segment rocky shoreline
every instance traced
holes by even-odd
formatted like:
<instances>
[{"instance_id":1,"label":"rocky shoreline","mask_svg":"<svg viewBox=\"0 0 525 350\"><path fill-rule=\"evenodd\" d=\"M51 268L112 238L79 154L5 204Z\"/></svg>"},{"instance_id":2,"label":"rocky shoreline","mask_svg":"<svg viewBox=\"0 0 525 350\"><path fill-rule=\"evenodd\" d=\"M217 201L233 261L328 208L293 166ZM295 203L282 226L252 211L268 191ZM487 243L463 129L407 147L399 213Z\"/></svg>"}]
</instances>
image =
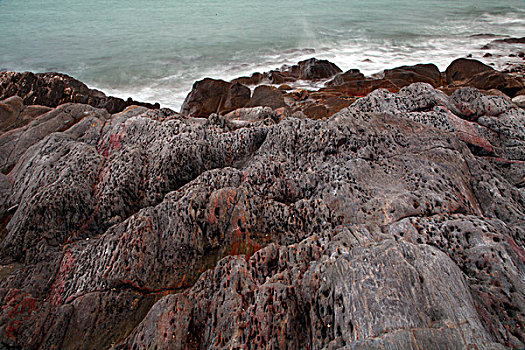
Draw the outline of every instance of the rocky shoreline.
<instances>
[{"instance_id":1,"label":"rocky shoreline","mask_svg":"<svg viewBox=\"0 0 525 350\"><path fill-rule=\"evenodd\" d=\"M196 82L179 112L109 97L64 74L0 72L0 301L0 349L229 349L233 348L312 349L522 349L525 345L525 142L524 81L519 69L502 73L478 61L464 58L453 61L444 73L432 64L399 67L368 78L355 69L344 72L331 62L313 59L265 73L257 73L228 82L209 78ZM321 86L315 91L300 88L304 82Z\"/></svg>"}]
</instances>

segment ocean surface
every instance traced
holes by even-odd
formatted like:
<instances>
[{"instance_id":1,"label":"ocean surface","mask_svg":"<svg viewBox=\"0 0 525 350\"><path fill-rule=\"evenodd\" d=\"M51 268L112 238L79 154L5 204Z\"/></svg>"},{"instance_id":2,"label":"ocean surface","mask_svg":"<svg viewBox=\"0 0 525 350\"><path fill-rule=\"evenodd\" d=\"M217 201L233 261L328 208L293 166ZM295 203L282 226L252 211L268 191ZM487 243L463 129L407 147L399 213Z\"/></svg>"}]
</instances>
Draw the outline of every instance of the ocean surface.
<instances>
[{"instance_id":1,"label":"ocean surface","mask_svg":"<svg viewBox=\"0 0 525 350\"><path fill-rule=\"evenodd\" d=\"M0 0L0 69L37 72L54 71L64 72L110 95L150 102L160 102L162 106L178 110L194 81L206 77L229 79L259 71L265 71L312 57L328 59L344 69L357 68L367 74L405 64L434 62L442 71L455 58L471 54L476 58L483 56L482 46L497 37L510 36L525 36L525 0L519 0L308 0L293 1L287 0L159 0L151 1L123 0ZM498 54L506 55L503 47L501 52L490 50L495 65L503 65L506 60L497 60Z\"/></svg>"}]
</instances>

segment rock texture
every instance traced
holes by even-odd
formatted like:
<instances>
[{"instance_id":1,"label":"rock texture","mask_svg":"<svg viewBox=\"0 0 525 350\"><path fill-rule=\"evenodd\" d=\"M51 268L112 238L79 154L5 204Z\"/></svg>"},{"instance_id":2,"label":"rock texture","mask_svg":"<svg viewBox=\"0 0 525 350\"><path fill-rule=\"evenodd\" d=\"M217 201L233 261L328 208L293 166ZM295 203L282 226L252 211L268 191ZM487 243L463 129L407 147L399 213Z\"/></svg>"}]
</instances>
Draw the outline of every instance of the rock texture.
<instances>
[{"instance_id":1,"label":"rock texture","mask_svg":"<svg viewBox=\"0 0 525 350\"><path fill-rule=\"evenodd\" d=\"M14 96L21 96L25 105L41 105L49 107L56 107L65 103L78 103L87 104L99 108L104 108L110 113L116 113L121 111L126 107L132 105L139 105L151 108L160 108L158 104L151 104L138 102L131 99L125 100L114 97L109 97L100 91L94 89L90 89L83 83L65 74L57 73L36 73L26 72L22 73L12 72L0 72L0 100Z\"/></svg>"},{"instance_id":2,"label":"rock texture","mask_svg":"<svg viewBox=\"0 0 525 350\"><path fill-rule=\"evenodd\" d=\"M43 349L227 349L236 348L297 349L522 349L525 345L525 111L506 96L485 93L475 88L456 85L450 96L435 88L441 78L431 64L386 71L383 78L363 80L359 72L348 72L334 79L334 84L319 92L297 91L288 94L271 86L257 86L251 98L242 84L210 80L200 81L185 103L187 115L131 105L119 114L84 104L66 103L9 129L24 110L21 96L0 103L5 132L0 137L0 348ZM355 101L341 89L363 88L363 81L392 85L392 91L380 88ZM335 76L333 67L320 61L308 61L309 76ZM301 64L281 70L279 80L301 75ZM318 118L328 118L331 108L345 108L326 120L311 120L303 110ZM414 77L429 80L404 86ZM245 106L228 112L235 104Z\"/></svg>"}]
</instances>

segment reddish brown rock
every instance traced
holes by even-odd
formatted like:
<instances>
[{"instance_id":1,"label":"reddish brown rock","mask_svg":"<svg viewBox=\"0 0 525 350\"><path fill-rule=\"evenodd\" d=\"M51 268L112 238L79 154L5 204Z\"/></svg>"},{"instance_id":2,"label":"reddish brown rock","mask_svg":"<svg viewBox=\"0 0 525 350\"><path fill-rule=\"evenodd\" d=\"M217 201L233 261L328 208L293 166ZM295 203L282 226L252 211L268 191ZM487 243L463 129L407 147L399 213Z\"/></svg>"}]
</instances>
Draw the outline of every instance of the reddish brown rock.
<instances>
[{"instance_id":1,"label":"reddish brown rock","mask_svg":"<svg viewBox=\"0 0 525 350\"><path fill-rule=\"evenodd\" d=\"M260 73L256 72L257 73L253 73L250 77L240 77L235 79L230 82L232 83L239 83L245 85L256 85L260 83L264 78L264 75Z\"/></svg>"},{"instance_id":2,"label":"reddish brown rock","mask_svg":"<svg viewBox=\"0 0 525 350\"><path fill-rule=\"evenodd\" d=\"M298 63L299 69L299 79L309 80L313 80L326 79L330 78L338 73L342 72L342 70L334 64L326 60L317 60L316 58L312 58Z\"/></svg>"},{"instance_id":3,"label":"reddish brown rock","mask_svg":"<svg viewBox=\"0 0 525 350\"><path fill-rule=\"evenodd\" d=\"M441 86L441 73L435 64L418 64L413 66L403 66L385 70L384 73L384 78L389 80L400 87L409 85L413 83L421 82L428 83L435 87Z\"/></svg>"},{"instance_id":4,"label":"reddish brown rock","mask_svg":"<svg viewBox=\"0 0 525 350\"><path fill-rule=\"evenodd\" d=\"M231 84L225 81L208 78L203 79L203 80L195 82L190 93L189 93L181 107L181 114L193 117L206 117L213 113L219 112L225 103Z\"/></svg>"},{"instance_id":5,"label":"reddish brown rock","mask_svg":"<svg viewBox=\"0 0 525 350\"><path fill-rule=\"evenodd\" d=\"M356 96L364 96L373 91L381 88L386 89L392 92L398 91L400 87L396 85L391 81L386 79L367 79L365 80L361 80L349 81L343 84L338 86L326 87L319 90L319 91L324 92L328 92L333 91L340 92L344 94L349 97Z\"/></svg>"},{"instance_id":6,"label":"reddish brown rock","mask_svg":"<svg viewBox=\"0 0 525 350\"><path fill-rule=\"evenodd\" d=\"M235 83L230 86L226 99L224 106L220 111L226 113L236 109L244 107L250 100L251 96L251 90L246 86L239 83Z\"/></svg>"},{"instance_id":7,"label":"reddish brown rock","mask_svg":"<svg viewBox=\"0 0 525 350\"><path fill-rule=\"evenodd\" d=\"M253 95L246 107L267 106L275 109L286 106L283 95L281 91L274 87L265 85L262 85L255 88Z\"/></svg>"},{"instance_id":8,"label":"reddish brown rock","mask_svg":"<svg viewBox=\"0 0 525 350\"><path fill-rule=\"evenodd\" d=\"M22 73L10 72L0 72L0 99L4 99L16 95L22 97L23 101L25 105L41 105L49 107L56 107L65 103L81 103L90 105L97 108L104 108L110 113L116 113L131 105L138 105L150 108L160 108L159 104L142 103L129 99L125 101L123 99L107 96L100 91L94 89L90 89L83 83L65 74L59 73L36 73L26 72Z\"/></svg>"},{"instance_id":9,"label":"reddish brown rock","mask_svg":"<svg viewBox=\"0 0 525 350\"><path fill-rule=\"evenodd\" d=\"M350 81L363 80L365 80L365 76L357 69L352 69L350 70L349 70L344 73L337 74L334 78L325 84L327 86L338 86Z\"/></svg>"},{"instance_id":10,"label":"reddish brown rock","mask_svg":"<svg viewBox=\"0 0 525 350\"><path fill-rule=\"evenodd\" d=\"M238 82L233 83L229 83L225 81L208 78L195 82L191 91L186 98L181 108L181 114L192 117L207 117L213 113L217 113L228 112L245 106L250 99L251 92L249 88Z\"/></svg>"},{"instance_id":11,"label":"reddish brown rock","mask_svg":"<svg viewBox=\"0 0 525 350\"><path fill-rule=\"evenodd\" d=\"M516 96L514 95L524 88L524 84L516 78L506 73L499 72L494 70L491 70L479 73L468 79L465 85L474 87L480 89L485 90L496 89L501 91L510 97Z\"/></svg>"},{"instance_id":12,"label":"reddish brown rock","mask_svg":"<svg viewBox=\"0 0 525 350\"><path fill-rule=\"evenodd\" d=\"M302 111L308 118L313 119L323 119L327 118L330 114L328 108L325 106L320 104L314 103L315 104L310 104L306 107L301 109L303 110Z\"/></svg>"},{"instance_id":13,"label":"reddish brown rock","mask_svg":"<svg viewBox=\"0 0 525 350\"><path fill-rule=\"evenodd\" d=\"M450 84L457 81L464 81L469 79L473 76L481 72L494 71L492 67L488 66L477 60L464 58L460 58L453 61L447 68L445 72L446 74L446 82Z\"/></svg>"}]
</instances>

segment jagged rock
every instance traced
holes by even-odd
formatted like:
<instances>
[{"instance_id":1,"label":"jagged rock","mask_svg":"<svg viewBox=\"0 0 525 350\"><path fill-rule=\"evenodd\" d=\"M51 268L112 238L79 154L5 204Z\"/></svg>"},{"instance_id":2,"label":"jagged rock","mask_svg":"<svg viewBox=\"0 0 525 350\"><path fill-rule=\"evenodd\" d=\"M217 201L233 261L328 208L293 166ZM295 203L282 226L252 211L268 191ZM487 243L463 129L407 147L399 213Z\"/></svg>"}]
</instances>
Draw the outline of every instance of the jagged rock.
<instances>
[{"instance_id":1,"label":"jagged rock","mask_svg":"<svg viewBox=\"0 0 525 350\"><path fill-rule=\"evenodd\" d=\"M230 348L249 344L254 347L325 349L334 349L343 347L367 349L371 346L410 349L446 347L453 348L484 347L492 340L481 324L461 271L445 254L430 246L396 243L392 240L363 243L369 239L356 229L345 228L327 237L312 237L296 245L286 247L270 246L260 251L249 259L234 257L221 261L215 270L206 272L188 293L168 296L158 302L121 348L149 349L155 347L169 349L190 347L213 348ZM395 282L388 276L404 276ZM459 304L463 305L460 313L454 312ZM444 279L435 279L436 274Z\"/></svg>"},{"instance_id":2,"label":"jagged rock","mask_svg":"<svg viewBox=\"0 0 525 350\"><path fill-rule=\"evenodd\" d=\"M65 74L59 73L36 73L27 72L21 73L5 71L0 73L0 99L5 99L16 95L22 97L25 105L41 105L49 107L56 107L65 103L81 103L90 105L97 108L104 108L110 113L116 113L131 105L139 105L151 108L160 108L159 104L142 103L129 99L125 101L119 98L109 97L100 91L94 89L90 89L83 83Z\"/></svg>"},{"instance_id":3,"label":"jagged rock","mask_svg":"<svg viewBox=\"0 0 525 350\"><path fill-rule=\"evenodd\" d=\"M61 107L8 134L43 129L45 135L13 160L13 169L0 180L0 191L8 194L1 211L0 336L1 346L28 348L105 348L116 342L123 348L220 348L241 347L308 348L480 348L523 347L524 293L523 283L525 195L519 185L520 165L508 170L491 158L523 162L524 111L498 97L485 98L474 90L461 91L451 98L427 84L419 83L401 89L396 95L380 88L326 121L281 117L278 111L248 109L199 121L167 111L133 107L111 117L104 113L72 118ZM492 149L484 153L475 148L474 130ZM40 127L48 120L53 126Z\"/></svg>"},{"instance_id":4,"label":"jagged rock","mask_svg":"<svg viewBox=\"0 0 525 350\"><path fill-rule=\"evenodd\" d=\"M275 109L286 106L282 92L273 86L262 85L255 88L251 99L245 107L267 106L273 109Z\"/></svg>"}]
</instances>

